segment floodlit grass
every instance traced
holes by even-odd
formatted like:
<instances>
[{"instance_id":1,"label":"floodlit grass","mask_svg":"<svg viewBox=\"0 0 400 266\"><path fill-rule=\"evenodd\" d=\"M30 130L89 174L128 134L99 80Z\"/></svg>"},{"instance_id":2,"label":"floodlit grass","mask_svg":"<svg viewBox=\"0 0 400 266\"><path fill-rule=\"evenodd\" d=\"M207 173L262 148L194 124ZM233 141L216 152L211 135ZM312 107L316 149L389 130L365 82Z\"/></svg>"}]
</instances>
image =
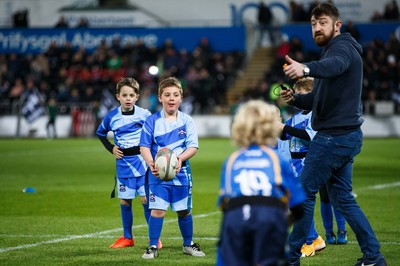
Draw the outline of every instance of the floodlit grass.
<instances>
[{"instance_id":1,"label":"floodlit grass","mask_svg":"<svg viewBox=\"0 0 400 266\"><path fill-rule=\"evenodd\" d=\"M155 261L146 261L140 258L147 246L147 228L139 200L134 200L134 226L135 244L134 248L116 249L108 249L109 245L122 234L118 199L110 199L110 193L114 184L114 160L97 139L69 139L55 140L3 139L0 144L0 265L189 265L214 265L216 258L216 245L218 237L221 215L216 206L219 182L219 173L223 160L234 148L227 139L201 139L199 153L191 160L194 182L194 240L200 244L207 256L203 259L182 255L182 243L175 213L168 211L161 236L164 247ZM400 139L366 139L361 154L356 157L353 182L354 191L358 194L357 200L369 219L381 243L381 249L389 265L398 265L400 260L400 217L399 213L400 205ZM341 246L328 246L326 250L311 258L302 259L302 265L353 265L361 254L354 235L348 226L349 244ZM319 206L316 206L316 225L320 234L324 234L319 213ZM24 187L32 187L36 189L36 193L22 193Z\"/></svg>"}]
</instances>

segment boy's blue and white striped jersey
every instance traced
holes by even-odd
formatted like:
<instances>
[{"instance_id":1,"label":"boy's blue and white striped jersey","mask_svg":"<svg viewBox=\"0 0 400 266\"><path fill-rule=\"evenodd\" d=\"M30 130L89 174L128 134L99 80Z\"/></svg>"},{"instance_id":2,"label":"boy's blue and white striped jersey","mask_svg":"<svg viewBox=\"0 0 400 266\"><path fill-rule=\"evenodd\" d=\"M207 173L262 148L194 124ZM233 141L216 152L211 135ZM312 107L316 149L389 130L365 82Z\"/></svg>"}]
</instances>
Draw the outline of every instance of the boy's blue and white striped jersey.
<instances>
[{"instance_id":1,"label":"boy's blue and white striped jersey","mask_svg":"<svg viewBox=\"0 0 400 266\"><path fill-rule=\"evenodd\" d=\"M114 135L114 144L121 149L131 148L139 145L141 132L145 121L151 114L148 110L135 105L133 115L126 115L122 114L121 106L118 107L110 111L104 118L102 122L97 129L96 134L102 137L107 137L108 132L112 131ZM116 159L117 169L117 176L121 178L126 178L143 176L147 170L148 167L142 156L140 155L125 156L121 159Z\"/></svg>"},{"instance_id":2,"label":"boy's blue and white striped jersey","mask_svg":"<svg viewBox=\"0 0 400 266\"><path fill-rule=\"evenodd\" d=\"M148 118L145 123L141 134L140 145L141 146L149 148L154 159L159 149L167 147L176 153L177 157L188 148L198 148L198 136L194 121L190 116L178 110L176 121L166 121L164 111L162 110L156 113L155 113ZM189 185L188 175L191 175L189 166L189 161L185 161L187 166L182 166L181 170L172 181L162 181L149 172L149 184L159 184L163 182L163 184L181 186Z\"/></svg>"},{"instance_id":3,"label":"boy's blue and white striped jersey","mask_svg":"<svg viewBox=\"0 0 400 266\"><path fill-rule=\"evenodd\" d=\"M259 196L274 197L280 199L291 207L295 206L303 202L305 198L304 192L299 180L295 177L289 160L270 147L256 145L252 145L248 148L243 148L231 154L225 161L222 168L221 177L219 203L224 198L230 198L244 196Z\"/></svg>"},{"instance_id":4,"label":"boy's blue and white striped jersey","mask_svg":"<svg viewBox=\"0 0 400 266\"><path fill-rule=\"evenodd\" d=\"M309 136L311 140L313 139L317 132L313 130L311 126L311 120L312 112L304 113L304 111L301 111L293 116L289 119L287 120L285 124L289 126L305 130ZM290 135L286 133L285 135L285 139L288 139L290 143L289 146L290 152L308 152L310 141L298 138Z\"/></svg>"},{"instance_id":5,"label":"boy's blue and white striped jersey","mask_svg":"<svg viewBox=\"0 0 400 266\"><path fill-rule=\"evenodd\" d=\"M277 143L277 144L274 148L278 153L286 159L290 161L291 161L291 156L289 146L289 140L282 140L278 138Z\"/></svg>"}]
</instances>

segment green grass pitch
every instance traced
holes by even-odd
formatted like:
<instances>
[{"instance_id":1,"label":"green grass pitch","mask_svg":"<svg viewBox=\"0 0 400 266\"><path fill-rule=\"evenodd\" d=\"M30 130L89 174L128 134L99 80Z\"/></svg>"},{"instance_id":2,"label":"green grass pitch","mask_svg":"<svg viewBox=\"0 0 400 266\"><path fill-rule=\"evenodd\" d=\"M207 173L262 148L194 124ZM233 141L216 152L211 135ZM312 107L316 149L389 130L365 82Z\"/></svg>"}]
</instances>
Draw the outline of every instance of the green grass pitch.
<instances>
[{"instance_id":1,"label":"green grass pitch","mask_svg":"<svg viewBox=\"0 0 400 266\"><path fill-rule=\"evenodd\" d=\"M138 199L134 200L134 225L135 247L120 249L109 249L109 245L122 234L118 199L109 199L114 182L114 160L97 139L63 139L50 141L46 140L18 139L0 139L0 265L191 265L215 265L217 244L221 215L216 206L219 183L219 175L221 164L225 158L234 148L228 139L200 139L200 148L197 154L191 161L194 183L194 240L200 244L207 256L203 259L182 255L182 243L175 213L168 212L164 224L161 238L164 245L157 260L145 261L141 257L147 246L147 230L142 207ZM381 244L381 249L389 265L400 265L400 139L365 139L362 153L356 157L354 169L353 184L354 192L358 194L357 200L369 219ZM353 232L348 226L349 244L341 246L329 246L314 257L302 259L302 265L353 265L361 254ZM315 216L316 226L320 234L324 234L317 200ZM22 193L24 187L32 187L36 189L36 193Z\"/></svg>"}]
</instances>

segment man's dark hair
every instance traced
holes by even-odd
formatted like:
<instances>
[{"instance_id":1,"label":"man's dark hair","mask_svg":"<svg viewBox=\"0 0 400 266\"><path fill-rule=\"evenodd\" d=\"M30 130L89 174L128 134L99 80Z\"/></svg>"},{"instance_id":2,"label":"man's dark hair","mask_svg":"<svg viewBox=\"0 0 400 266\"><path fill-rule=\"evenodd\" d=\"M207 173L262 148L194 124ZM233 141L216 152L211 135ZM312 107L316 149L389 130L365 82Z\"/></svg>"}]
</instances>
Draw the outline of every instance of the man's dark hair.
<instances>
[{"instance_id":1,"label":"man's dark hair","mask_svg":"<svg viewBox=\"0 0 400 266\"><path fill-rule=\"evenodd\" d=\"M311 15L312 16L317 19L323 15L326 15L330 17L334 21L340 20L339 19L339 12L337 8L333 5L329 3L322 3L318 5L312 10Z\"/></svg>"}]
</instances>

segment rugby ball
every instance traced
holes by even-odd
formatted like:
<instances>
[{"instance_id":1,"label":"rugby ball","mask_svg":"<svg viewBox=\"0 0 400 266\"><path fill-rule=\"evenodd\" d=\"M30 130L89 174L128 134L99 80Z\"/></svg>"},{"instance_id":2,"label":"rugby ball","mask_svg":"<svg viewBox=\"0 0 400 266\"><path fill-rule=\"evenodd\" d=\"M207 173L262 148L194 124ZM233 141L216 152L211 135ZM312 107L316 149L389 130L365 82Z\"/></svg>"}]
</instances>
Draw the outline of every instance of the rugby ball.
<instances>
[{"instance_id":1,"label":"rugby ball","mask_svg":"<svg viewBox=\"0 0 400 266\"><path fill-rule=\"evenodd\" d=\"M178 160L176 154L171 149L167 148L161 148L157 153L155 159L155 164L159 169L159 176L158 178L164 181L169 181L173 179L176 175L176 170L178 166Z\"/></svg>"}]
</instances>

